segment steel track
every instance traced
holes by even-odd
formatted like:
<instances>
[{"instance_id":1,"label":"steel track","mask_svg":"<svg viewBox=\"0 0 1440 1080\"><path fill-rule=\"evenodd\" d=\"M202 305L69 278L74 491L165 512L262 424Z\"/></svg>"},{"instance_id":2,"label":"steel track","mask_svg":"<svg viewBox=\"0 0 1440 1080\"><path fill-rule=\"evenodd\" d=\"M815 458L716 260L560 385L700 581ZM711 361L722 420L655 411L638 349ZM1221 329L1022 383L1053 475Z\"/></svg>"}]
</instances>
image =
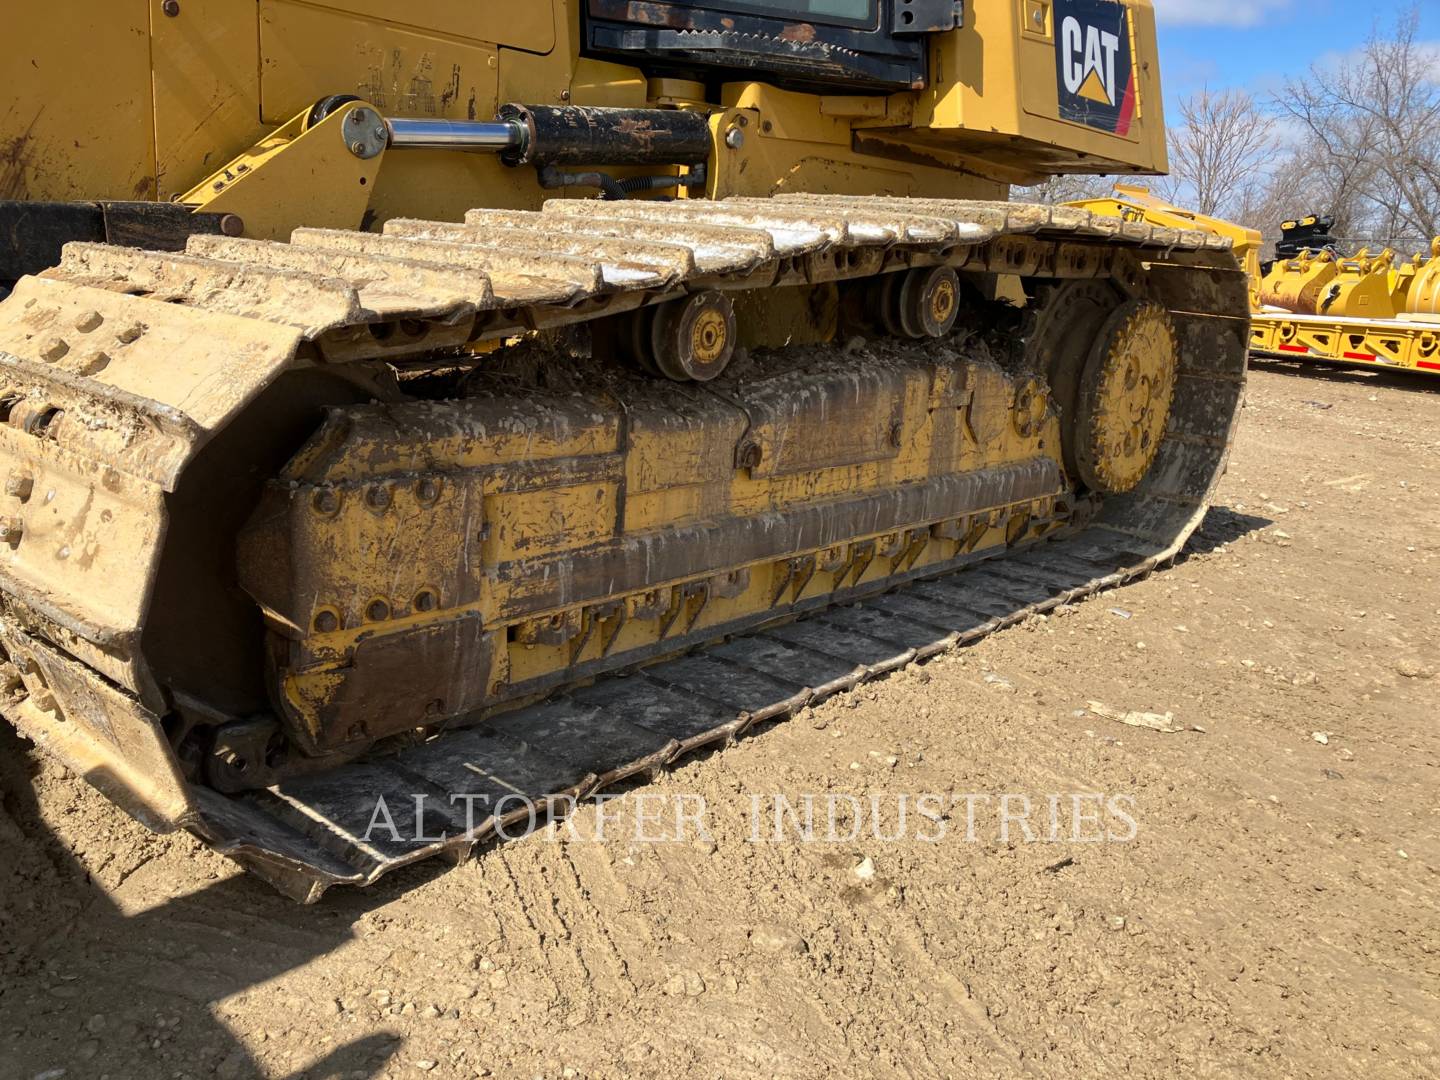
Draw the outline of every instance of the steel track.
<instances>
[{"instance_id":1,"label":"steel track","mask_svg":"<svg viewBox=\"0 0 1440 1080\"><path fill-rule=\"evenodd\" d=\"M795 196L714 203L549 204L542 214L476 210L464 224L392 222L383 235L300 230L293 245L202 238L183 256L75 244L47 283L27 279L0 309L0 370L20 397L65 409L60 450L45 450L39 467L79 471L76 461L120 465L128 512L155 514L190 459L284 368L377 359L419 359L428 350L589 318L696 288L749 288L847 278L942 261L978 272L1051 279L1106 277L1141 288L1172 311L1180 346L1179 382L1170 428L1148 477L1132 495L1109 499L1090 526L938 577L888 579L883 593L849 594L844 605L736 636L405 749L232 797L191 784L165 814L305 903L337 884L364 885L397 868L435 855L463 856L510 822L649 772L892 671L975 641L1035 614L1148 573L1175 557L1200 521L1226 461L1243 392L1248 325L1245 280L1221 239L1043 206L856 197ZM3 712L72 766L88 764L85 729L97 710L157 730L166 703L140 648L148 593L92 605L79 572L28 563L18 551L0 571L6 616L0 632L26 683ZM178 357L208 331L215 355L237 354L225 370L151 369L155 356L114 351L107 375L65 371L26 353L46 304L72 322L77 305L170 339ZM402 838L368 830L382 794ZM155 530L141 556L156 559L164 531ZM425 820L413 820L416 795L424 796ZM459 796L481 811L468 822Z\"/></svg>"}]
</instances>

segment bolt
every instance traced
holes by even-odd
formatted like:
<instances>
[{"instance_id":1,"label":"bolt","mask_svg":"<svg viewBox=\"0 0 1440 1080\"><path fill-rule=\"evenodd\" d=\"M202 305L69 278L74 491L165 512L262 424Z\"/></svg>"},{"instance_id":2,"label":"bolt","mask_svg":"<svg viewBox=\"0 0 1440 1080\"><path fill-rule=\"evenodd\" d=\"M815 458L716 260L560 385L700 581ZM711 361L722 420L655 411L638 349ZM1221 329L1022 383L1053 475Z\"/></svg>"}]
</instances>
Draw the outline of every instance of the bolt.
<instances>
[{"instance_id":1,"label":"bolt","mask_svg":"<svg viewBox=\"0 0 1440 1080\"><path fill-rule=\"evenodd\" d=\"M144 334L146 327L142 324L136 323L128 326L120 331L117 337L118 341L122 344L129 344L139 339Z\"/></svg>"},{"instance_id":2,"label":"bolt","mask_svg":"<svg viewBox=\"0 0 1440 1080\"><path fill-rule=\"evenodd\" d=\"M431 504L439 498L439 484L434 478L424 478L417 484L417 496L420 501Z\"/></svg>"},{"instance_id":3,"label":"bolt","mask_svg":"<svg viewBox=\"0 0 1440 1080\"><path fill-rule=\"evenodd\" d=\"M339 623L338 616L331 610L322 610L315 615L313 622L314 630L318 633L330 633L338 629Z\"/></svg>"},{"instance_id":4,"label":"bolt","mask_svg":"<svg viewBox=\"0 0 1440 1080\"><path fill-rule=\"evenodd\" d=\"M99 312L91 310L82 313L77 317L74 324L77 330L83 333L89 333L98 328L104 321L103 317Z\"/></svg>"},{"instance_id":5,"label":"bolt","mask_svg":"<svg viewBox=\"0 0 1440 1080\"><path fill-rule=\"evenodd\" d=\"M244 223L241 217L233 213L227 213L222 216L219 224L221 234L230 237L241 237L244 232Z\"/></svg>"},{"instance_id":6,"label":"bolt","mask_svg":"<svg viewBox=\"0 0 1440 1080\"><path fill-rule=\"evenodd\" d=\"M107 353L99 349L94 349L86 352L76 368L79 375L86 376L93 376L99 373L109 366L111 359Z\"/></svg>"},{"instance_id":7,"label":"bolt","mask_svg":"<svg viewBox=\"0 0 1440 1080\"><path fill-rule=\"evenodd\" d=\"M374 622L385 621L390 615L390 606L386 601L377 599L371 602L366 609L367 618Z\"/></svg>"},{"instance_id":8,"label":"bolt","mask_svg":"<svg viewBox=\"0 0 1440 1080\"><path fill-rule=\"evenodd\" d=\"M892 447L898 449L902 445L904 430L903 423L899 421L895 421L891 426L889 434L889 442Z\"/></svg>"},{"instance_id":9,"label":"bolt","mask_svg":"<svg viewBox=\"0 0 1440 1080\"><path fill-rule=\"evenodd\" d=\"M69 351L69 344L58 336L47 340L42 344L40 352L41 358L48 363L53 363L63 358Z\"/></svg>"},{"instance_id":10,"label":"bolt","mask_svg":"<svg viewBox=\"0 0 1440 1080\"><path fill-rule=\"evenodd\" d=\"M417 594L414 602L414 606L417 611L424 612L428 612L434 609L436 605L436 596L431 590L424 590Z\"/></svg>"},{"instance_id":11,"label":"bolt","mask_svg":"<svg viewBox=\"0 0 1440 1080\"><path fill-rule=\"evenodd\" d=\"M340 506L340 498L338 493L331 489L326 488L318 491L313 495L312 504L316 512L325 515L332 515L337 512Z\"/></svg>"},{"instance_id":12,"label":"bolt","mask_svg":"<svg viewBox=\"0 0 1440 1080\"><path fill-rule=\"evenodd\" d=\"M17 470L11 472L6 480L5 491L7 495L18 499L22 502L28 501L33 491L34 481L33 476L25 472Z\"/></svg>"},{"instance_id":13,"label":"bolt","mask_svg":"<svg viewBox=\"0 0 1440 1080\"><path fill-rule=\"evenodd\" d=\"M165 16L170 17L177 17L181 11L179 0L164 0L161 6Z\"/></svg>"},{"instance_id":14,"label":"bolt","mask_svg":"<svg viewBox=\"0 0 1440 1080\"><path fill-rule=\"evenodd\" d=\"M387 487L383 485L374 485L367 490L366 497L366 502L372 509L383 510L391 504L391 495Z\"/></svg>"},{"instance_id":15,"label":"bolt","mask_svg":"<svg viewBox=\"0 0 1440 1080\"><path fill-rule=\"evenodd\" d=\"M18 518L6 516L0 518L0 543L4 543L14 545L19 543L23 536L23 522Z\"/></svg>"},{"instance_id":16,"label":"bolt","mask_svg":"<svg viewBox=\"0 0 1440 1080\"><path fill-rule=\"evenodd\" d=\"M737 150L743 146L744 142L744 133L737 128L732 128L725 134L725 145L732 150Z\"/></svg>"},{"instance_id":17,"label":"bolt","mask_svg":"<svg viewBox=\"0 0 1440 1080\"><path fill-rule=\"evenodd\" d=\"M377 124L372 130L372 136L376 139L382 141L388 141L388 132L385 126Z\"/></svg>"},{"instance_id":18,"label":"bolt","mask_svg":"<svg viewBox=\"0 0 1440 1080\"><path fill-rule=\"evenodd\" d=\"M737 456L737 461L740 468L754 469L759 466L763 458L763 451L759 444L754 442L747 442L740 449Z\"/></svg>"},{"instance_id":19,"label":"bolt","mask_svg":"<svg viewBox=\"0 0 1440 1080\"><path fill-rule=\"evenodd\" d=\"M350 144L350 150L356 157L364 155L366 148L365 144L361 141L357 140Z\"/></svg>"}]
</instances>

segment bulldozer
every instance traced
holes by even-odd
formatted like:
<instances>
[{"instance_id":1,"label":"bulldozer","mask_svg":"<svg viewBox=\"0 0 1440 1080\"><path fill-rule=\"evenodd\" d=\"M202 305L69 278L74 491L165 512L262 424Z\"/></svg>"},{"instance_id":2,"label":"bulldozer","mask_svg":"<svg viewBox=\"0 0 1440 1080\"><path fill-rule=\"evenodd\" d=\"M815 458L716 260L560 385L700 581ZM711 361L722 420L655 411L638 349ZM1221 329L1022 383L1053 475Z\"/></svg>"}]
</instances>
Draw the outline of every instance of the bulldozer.
<instances>
[{"instance_id":1,"label":"bulldozer","mask_svg":"<svg viewBox=\"0 0 1440 1080\"><path fill-rule=\"evenodd\" d=\"M74 0L61 19L30 4L8 14L0 149L0 712L26 736L156 831L187 829L302 903L435 855L451 856L837 693L1166 564L1196 528L1224 469L1243 392L1249 327L1248 281L1223 235L1008 199L1012 188L1067 173L1145 175L1165 170L1165 126L1150 0L557 0L514 6L453 0Z\"/></svg>"}]
</instances>

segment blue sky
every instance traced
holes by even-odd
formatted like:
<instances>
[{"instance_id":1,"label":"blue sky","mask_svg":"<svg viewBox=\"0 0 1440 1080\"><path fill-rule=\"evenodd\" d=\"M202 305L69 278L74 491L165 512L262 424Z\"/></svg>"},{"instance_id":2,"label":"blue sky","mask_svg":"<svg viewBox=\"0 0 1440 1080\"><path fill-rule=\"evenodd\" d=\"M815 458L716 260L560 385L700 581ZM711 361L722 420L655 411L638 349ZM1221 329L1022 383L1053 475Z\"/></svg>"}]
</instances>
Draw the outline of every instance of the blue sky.
<instances>
[{"instance_id":1,"label":"blue sky","mask_svg":"<svg viewBox=\"0 0 1440 1080\"><path fill-rule=\"evenodd\" d=\"M1363 43L1377 18L1385 29L1394 25L1397 14L1411 5L1400 0L1368 0L1362 3L1342 0L1153 0L1159 23L1162 74L1165 84L1169 118L1177 115L1173 103L1207 85L1216 90L1238 85L1263 95L1278 88L1285 75L1302 73L1314 59L1350 52ZM1422 39L1440 42L1440 0L1420 0Z\"/></svg>"}]
</instances>

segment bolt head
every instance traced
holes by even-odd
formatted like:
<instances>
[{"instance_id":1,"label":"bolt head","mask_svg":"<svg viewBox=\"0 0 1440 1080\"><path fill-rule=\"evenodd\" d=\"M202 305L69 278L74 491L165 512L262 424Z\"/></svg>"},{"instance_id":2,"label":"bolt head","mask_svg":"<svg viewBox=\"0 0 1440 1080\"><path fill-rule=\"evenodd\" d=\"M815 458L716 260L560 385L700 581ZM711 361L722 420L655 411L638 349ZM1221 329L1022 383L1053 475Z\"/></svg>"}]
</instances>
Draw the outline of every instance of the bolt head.
<instances>
[{"instance_id":1,"label":"bolt head","mask_svg":"<svg viewBox=\"0 0 1440 1080\"><path fill-rule=\"evenodd\" d=\"M63 358L70 350L70 345L63 339L56 336L47 340L41 345L40 352L41 358L48 363L54 363Z\"/></svg>"},{"instance_id":2,"label":"bolt head","mask_svg":"<svg viewBox=\"0 0 1440 1080\"><path fill-rule=\"evenodd\" d=\"M0 518L0 543L13 544L18 544L23 536L23 524L19 518L5 516Z\"/></svg>"},{"instance_id":3,"label":"bolt head","mask_svg":"<svg viewBox=\"0 0 1440 1080\"><path fill-rule=\"evenodd\" d=\"M34 481L33 476L25 472L16 470L10 473L6 481L5 491L7 495L24 501L29 499L33 491Z\"/></svg>"},{"instance_id":4,"label":"bolt head","mask_svg":"<svg viewBox=\"0 0 1440 1080\"><path fill-rule=\"evenodd\" d=\"M82 376L91 377L106 369L111 361L110 355L102 349L89 349L82 355L77 366L77 373Z\"/></svg>"},{"instance_id":5,"label":"bolt head","mask_svg":"<svg viewBox=\"0 0 1440 1080\"><path fill-rule=\"evenodd\" d=\"M332 489L324 488L315 492L312 501L313 508L318 513L325 516L332 515L340 509L340 495Z\"/></svg>"},{"instance_id":6,"label":"bolt head","mask_svg":"<svg viewBox=\"0 0 1440 1080\"><path fill-rule=\"evenodd\" d=\"M737 128L732 128L725 134L725 145L732 150L736 150L742 147L744 143L744 133Z\"/></svg>"},{"instance_id":7,"label":"bolt head","mask_svg":"<svg viewBox=\"0 0 1440 1080\"><path fill-rule=\"evenodd\" d=\"M163 14L168 17L177 17L180 13L181 8L178 0L164 0L161 6Z\"/></svg>"}]
</instances>

